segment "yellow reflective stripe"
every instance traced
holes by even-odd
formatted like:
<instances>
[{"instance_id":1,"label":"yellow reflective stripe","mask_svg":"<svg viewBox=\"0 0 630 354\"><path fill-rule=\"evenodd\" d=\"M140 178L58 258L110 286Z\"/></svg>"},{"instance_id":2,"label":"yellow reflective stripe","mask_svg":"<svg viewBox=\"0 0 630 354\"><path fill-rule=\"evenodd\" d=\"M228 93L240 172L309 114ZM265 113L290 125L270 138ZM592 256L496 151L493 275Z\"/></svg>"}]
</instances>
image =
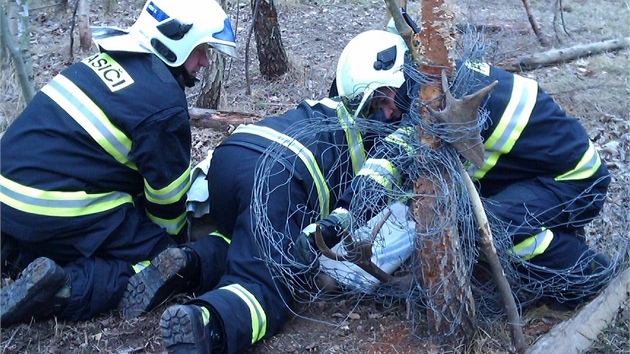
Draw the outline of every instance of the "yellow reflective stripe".
<instances>
[{"instance_id":1,"label":"yellow reflective stripe","mask_svg":"<svg viewBox=\"0 0 630 354\"><path fill-rule=\"evenodd\" d=\"M170 235L175 235L179 233L186 223L186 213L182 213L177 217L173 219L168 219L160 218L148 212L147 209L146 213L151 220L156 224L165 229Z\"/></svg>"},{"instance_id":2,"label":"yellow reflective stripe","mask_svg":"<svg viewBox=\"0 0 630 354\"><path fill-rule=\"evenodd\" d=\"M511 252L524 259L524 260L528 260L540 254L544 253L552 241L554 236L552 231L548 229L543 229L543 231L538 234L528 238L524 240L510 249Z\"/></svg>"},{"instance_id":3,"label":"yellow reflective stripe","mask_svg":"<svg viewBox=\"0 0 630 354\"><path fill-rule=\"evenodd\" d=\"M340 124L344 130L352 163L354 174L358 174L365 161L366 156L362 140L362 137L359 131L354 124L354 119L348 112L343 104L338 104L337 113L340 118Z\"/></svg>"},{"instance_id":4,"label":"yellow reflective stripe","mask_svg":"<svg viewBox=\"0 0 630 354\"><path fill-rule=\"evenodd\" d=\"M391 189L395 180L396 182L397 171L394 165L388 160L384 159L369 158L363 167L357 175L364 175L369 177L377 182L387 189Z\"/></svg>"},{"instance_id":5,"label":"yellow reflective stripe","mask_svg":"<svg viewBox=\"0 0 630 354\"><path fill-rule=\"evenodd\" d=\"M40 90L54 101L70 116L106 151L114 158L121 163L137 171L136 165L129 159L129 155L132 144L131 140L120 130L111 123L105 114L82 90L69 80L61 75L57 76Z\"/></svg>"},{"instance_id":6,"label":"yellow reflective stripe","mask_svg":"<svg viewBox=\"0 0 630 354\"><path fill-rule=\"evenodd\" d=\"M585 179L590 177L594 175L599 168L601 164L601 160L597 152L593 143L589 140L589 147L580 160L574 169L563 174L555 178L556 181L574 180Z\"/></svg>"},{"instance_id":7,"label":"yellow reflective stripe","mask_svg":"<svg viewBox=\"0 0 630 354\"><path fill-rule=\"evenodd\" d=\"M136 274L138 273L150 265L150 261L148 260L143 260L145 261L141 261L134 265L131 266Z\"/></svg>"},{"instance_id":8,"label":"yellow reflective stripe","mask_svg":"<svg viewBox=\"0 0 630 354\"><path fill-rule=\"evenodd\" d=\"M202 317L203 325L205 326L209 324L211 315L209 310L208 308L204 306L200 306L200 307L202 311Z\"/></svg>"},{"instance_id":9,"label":"yellow reflective stripe","mask_svg":"<svg viewBox=\"0 0 630 354\"><path fill-rule=\"evenodd\" d=\"M261 126L247 125L241 125L236 128L232 134L241 133L246 133L256 135L277 143L293 151L302 161L309 171L314 181L318 194L321 218L326 217L329 213L329 202L330 204L329 188L325 180L324 176L311 151L295 139L270 128Z\"/></svg>"},{"instance_id":10,"label":"yellow reflective stripe","mask_svg":"<svg viewBox=\"0 0 630 354\"><path fill-rule=\"evenodd\" d=\"M208 235L219 237L223 239L226 243L231 244L231 239L227 237L221 233L217 231L213 231L215 232L212 232Z\"/></svg>"},{"instance_id":11,"label":"yellow reflective stripe","mask_svg":"<svg viewBox=\"0 0 630 354\"><path fill-rule=\"evenodd\" d=\"M164 188L159 189L155 189L151 187L146 179L144 181L144 188L146 199L151 202L156 204L165 205L174 203L181 199L186 194L192 183L190 177L191 167L190 163L186 170L175 180Z\"/></svg>"},{"instance_id":12,"label":"yellow reflective stripe","mask_svg":"<svg viewBox=\"0 0 630 354\"><path fill-rule=\"evenodd\" d=\"M128 194L120 192L113 192L89 194L83 191L47 191L25 186L10 180L0 175L0 201L14 208L22 211L40 215L53 216L80 216L92 214L112 209L120 205L127 203L133 203L132 197Z\"/></svg>"},{"instance_id":13,"label":"yellow reflective stripe","mask_svg":"<svg viewBox=\"0 0 630 354\"><path fill-rule=\"evenodd\" d=\"M473 173L473 179L482 179L488 171L495 166L501 155L509 153L520 136L523 130L528 123L537 99L538 87L536 81L515 75L511 97L501 117L497 126L490 137L485 141L484 146L486 153L486 158L482 167Z\"/></svg>"},{"instance_id":14,"label":"yellow reflective stripe","mask_svg":"<svg viewBox=\"0 0 630 354\"><path fill-rule=\"evenodd\" d=\"M406 151L409 156L410 156L416 153L412 145L407 142L410 134L414 132L412 127L406 127L397 129L394 133L388 135L385 140L398 145Z\"/></svg>"},{"instance_id":15,"label":"yellow reflective stripe","mask_svg":"<svg viewBox=\"0 0 630 354\"><path fill-rule=\"evenodd\" d=\"M253 344L263 338L266 333L266 314L260 303L258 301L253 294L252 294L239 284L233 284L221 288L221 289L227 290L237 295L249 308L251 317L252 329L251 343Z\"/></svg>"}]
</instances>

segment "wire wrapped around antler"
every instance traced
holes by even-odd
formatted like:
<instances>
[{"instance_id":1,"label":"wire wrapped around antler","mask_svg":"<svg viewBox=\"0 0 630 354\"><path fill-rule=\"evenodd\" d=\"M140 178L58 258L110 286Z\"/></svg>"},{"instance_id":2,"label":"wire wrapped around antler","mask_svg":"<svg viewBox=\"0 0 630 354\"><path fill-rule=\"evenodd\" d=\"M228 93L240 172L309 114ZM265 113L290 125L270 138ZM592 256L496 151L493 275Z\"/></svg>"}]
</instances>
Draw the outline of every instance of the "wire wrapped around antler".
<instances>
[{"instance_id":1,"label":"wire wrapped around antler","mask_svg":"<svg viewBox=\"0 0 630 354\"><path fill-rule=\"evenodd\" d=\"M374 227L371 238L367 240L361 240L355 241L346 231L342 235L342 241L347 254L339 254L332 251L324 242L319 226L316 227L315 238L316 245L322 254L330 259L337 261L348 261L358 266L369 274L373 276L380 281L385 283L394 280L394 277L379 268L372 260L372 253L373 242L383 225L391 215L391 211L389 209L384 218Z\"/></svg>"}]
</instances>

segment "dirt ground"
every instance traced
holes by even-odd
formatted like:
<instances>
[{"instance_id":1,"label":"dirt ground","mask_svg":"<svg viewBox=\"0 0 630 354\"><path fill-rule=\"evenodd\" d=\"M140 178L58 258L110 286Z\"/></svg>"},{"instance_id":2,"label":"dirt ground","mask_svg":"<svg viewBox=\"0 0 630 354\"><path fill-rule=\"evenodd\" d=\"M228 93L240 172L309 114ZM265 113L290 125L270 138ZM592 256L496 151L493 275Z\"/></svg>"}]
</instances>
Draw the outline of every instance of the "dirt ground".
<instances>
[{"instance_id":1,"label":"dirt ground","mask_svg":"<svg viewBox=\"0 0 630 354\"><path fill-rule=\"evenodd\" d=\"M245 45L251 20L250 2L228 1L228 10L239 41L239 57L228 62L227 76L220 109L269 115L284 112L306 98L316 99L326 96L334 75L336 61L344 46L351 38L363 31L383 27L384 2L375 0L277 0L283 44L291 61L292 69L287 75L273 81L264 80L258 73L254 42L249 53L251 95L246 95L245 68ZM612 234L628 237L630 173L628 169L630 158L630 48L620 51L600 54L523 72L524 76L536 79L570 113L583 121L614 177L604 215L591 226L591 234L605 240ZM506 326L501 320L480 330L473 344L466 348L444 349L429 345L412 335L404 303L383 304L365 301L358 302L349 300L296 306L295 313L280 334L255 344L249 353L437 353L442 352L511 353L510 339ZM0 353L164 353L158 326L159 317L167 305L187 300L180 295L145 316L132 320L123 320L114 312L103 314L90 321L75 323L52 319L1 329ZM532 7L543 32L556 48L630 36L630 2L622 0L564 0L561 14L553 9L556 1L530 0ZM458 0L460 22L487 26L486 39L490 45L487 60L498 64L519 56L548 50L539 44L529 25L524 7L521 1ZM75 48L73 59L69 55L70 10L59 12L47 1L39 0L31 8L33 57L37 89L73 61L79 60L94 51L83 52ZM630 353L630 305L627 301L619 310L615 321L591 348L592 353ZM105 0L91 2L90 24L130 26L143 4L141 0L122 0L105 11ZM524 313L526 339L530 344L556 324L570 317L574 313L553 311L543 308L528 308ZM12 67L2 69L0 79L1 95L0 118L6 125L21 109L21 94ZM199 161L224 133L194 128L194 158ZM417 3L409 3L410 14L418 20Z\"/></svg>"}]
</instances>

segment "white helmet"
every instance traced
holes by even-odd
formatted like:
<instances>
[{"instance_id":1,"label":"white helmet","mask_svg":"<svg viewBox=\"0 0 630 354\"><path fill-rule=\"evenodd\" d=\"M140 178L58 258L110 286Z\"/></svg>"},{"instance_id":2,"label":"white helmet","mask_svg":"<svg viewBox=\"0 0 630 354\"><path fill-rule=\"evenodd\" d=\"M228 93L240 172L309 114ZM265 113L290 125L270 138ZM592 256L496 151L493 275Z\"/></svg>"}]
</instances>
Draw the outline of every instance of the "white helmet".
<instances>
[{"instance_id":1,"label":"white helmet","mask_svg":"<svg viewBox=\"0 0 630 354\"><path fill-rule=\"evenodd\" d=\"M404 41L400 35L380 30L371 30L359 34L348 43L344 49L338 62L336 74L336 82L338 95L344 98L344 102L348 108L353 111L355 116L361 115L363 109L369 107L368 102L377 88L385 86L392 87L399 89L405 80L403 69L407 47Z\"/></svg>"},{"instance_id":2,"label":"white helmet","mask_svg":"<svg viewBox=\"0 0 630 354\"><path fill-rule=\"evenodd\" d=\"M95 42L106 50L117 50L139 52L151 52L158 56L163 62L172 67L178 67L182 65L194 49L200 44L205 43L221 52L234 57L236 53L235 36L228 17L219 4L214 0L148 0L144 6L137 20L127 31L118 29L98 28L93 29L93 37Z\"/></svg>"}]
</instances>

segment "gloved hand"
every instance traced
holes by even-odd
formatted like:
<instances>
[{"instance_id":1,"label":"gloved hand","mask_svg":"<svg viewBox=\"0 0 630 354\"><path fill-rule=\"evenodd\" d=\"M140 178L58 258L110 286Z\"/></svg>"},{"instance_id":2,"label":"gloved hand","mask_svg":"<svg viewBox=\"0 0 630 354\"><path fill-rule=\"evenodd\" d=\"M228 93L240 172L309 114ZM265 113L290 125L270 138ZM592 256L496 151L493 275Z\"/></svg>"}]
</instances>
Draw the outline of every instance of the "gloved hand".
<instances>
[{"instance_id":1,"label":"gloved hand","mask_svg":"<svg viewBox=\"0 0 630 354\"><path fill-rule=\"evenodd\" d=\"M345 208L337 208L330 214L321 220L311 224L304 228L298 237L295 242L295 249L293 253L296 260L300 263L306 266L313 265L319 254L315 241L315 236L317 225L320 228L322 237L328 247L332 247L340 241L340 236L342 232L350 227L350 214Z\"/></svg>"}]
</instances>

